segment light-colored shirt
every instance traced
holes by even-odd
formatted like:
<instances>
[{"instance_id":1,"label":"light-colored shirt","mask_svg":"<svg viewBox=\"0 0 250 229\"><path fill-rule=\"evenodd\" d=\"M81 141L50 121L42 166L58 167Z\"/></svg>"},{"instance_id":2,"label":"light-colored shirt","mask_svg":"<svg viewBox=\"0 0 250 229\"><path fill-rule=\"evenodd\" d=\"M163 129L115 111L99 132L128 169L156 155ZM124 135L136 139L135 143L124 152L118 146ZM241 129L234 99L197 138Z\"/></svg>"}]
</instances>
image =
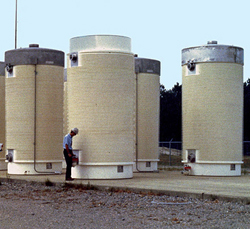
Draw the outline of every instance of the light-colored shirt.
<instances>
[{"instance_id":1,"label":"light-colored shirt","mask_svg":"<svg viewBox=\"0 0 250 229\"><path fill-rule=\"evenodd\" d=\"M70 134L66 134L68 135L65 135L63 142L63 148L66 149L66 146L65 145L67 144L69 149L72 150L72 136Z\"/></svg>"}]
</instances>

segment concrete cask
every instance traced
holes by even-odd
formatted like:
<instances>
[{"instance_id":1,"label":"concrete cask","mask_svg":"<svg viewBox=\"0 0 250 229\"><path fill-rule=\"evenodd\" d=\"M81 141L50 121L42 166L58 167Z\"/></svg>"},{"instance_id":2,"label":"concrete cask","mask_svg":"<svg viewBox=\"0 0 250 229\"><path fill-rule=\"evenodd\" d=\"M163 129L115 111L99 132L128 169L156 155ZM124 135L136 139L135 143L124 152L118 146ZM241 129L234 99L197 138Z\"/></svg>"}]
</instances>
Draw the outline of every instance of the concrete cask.
<instances>
[{"instance_id":1,"label":"concrete cask","mask_svg":"<svg viewBox=\"0 0 250 229\"><path fill-rule=\"evenodd\" d=\"M131 51L131 44L130 38L121 36L105 35L94 35L72 38L70 41L70 53L68 57L67 79L68 129L75 127L79 128L79 134L73 140L73 148L77 149L79 156L79 165L75 166L72 171L73 178L104 179L131 178L133 175L133 158L135 150L135 86L134 57Z\"/></svg>"},{"instance_id":2,"label":"concrete cask","mask_svg":"<svg viewBox=\"0 0 250 229\"><path fill-rule=\"evenodd\" d=\"M159 116L160 82L160 62L156 60L135 57L135 69L137 81L136 93L137 97L136 102L137 100L136 123L137 123L136 128L137 128L136 135L137 143L135 159L134 170L135 172L140 171L157 171L158 167L159 155L158 148L159 150Z\"/></svg>"},{"instance_id":3,"label":"concrete cask","mask_svg":"<svg viewBox=\"0 0 250 229\"><path fill-rule=\"evenodd\" d=\"M6 170L7 168L7 164L5 161L5 64L4 62L0 62L0 151L0 170Z\"/></svg>"},{"instance_id":4,"label":"concrete cask","mask_svg":"<svg viewBox=\"0 0 250 229\"><path fill-rule=\"evenodd\" d=\"M61 172L62 168L63 112L63 82L64 60L64 53L60 51L40 48L38 45L30 45L29 48L10 50L5 53L5 62L7 63L6 80L6 146L8 158L8 174L41 174Z\"/></svg>"},{"instance_id":5,"label":"concrete cask","mask_svg":"<svg viewBox=\"0 0 250 229\"><path fill-rule=\"evenodd\" d=\"M243 49L238 47L222 45L219 45L214 41L203 46L193 47L182 50L182 91L183 145L183 162L191 167L191 175L226 176L241 176L243 132Z\"/></svg>"}]
</instances>

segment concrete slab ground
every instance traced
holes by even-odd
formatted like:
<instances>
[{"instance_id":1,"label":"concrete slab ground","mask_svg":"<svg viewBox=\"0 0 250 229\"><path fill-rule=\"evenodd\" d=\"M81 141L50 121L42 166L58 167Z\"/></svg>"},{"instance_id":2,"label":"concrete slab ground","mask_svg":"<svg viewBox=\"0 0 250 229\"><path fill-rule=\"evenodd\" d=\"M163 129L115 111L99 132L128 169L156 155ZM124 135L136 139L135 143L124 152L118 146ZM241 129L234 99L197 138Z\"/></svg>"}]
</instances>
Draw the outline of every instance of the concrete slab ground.
<instances>
[{"instance_id":1,"label":"concrete slab ground","mask_svg":"<svg viewBox=\"0 0 250 229\"><path fill-rule=\"evenodd\" d=\"M91 185L103 190L130 190L136 192L151 193L149 192L178 196L184 196L193 198L225 200L250 204L250 175L243 175L239 177L215 177L193 176L182 175L180 171L159 171L159 173L134 173L134 177L132 179L110 180L78 180L70 181L71 184L88 186ZM9 175L4 171L0 171L0 179L4 180L8 179L13 180L21 180L37 182L44 182L48 180L54 183L65 184L65 174L55 175Z\"/></svg>"}]
</instances>

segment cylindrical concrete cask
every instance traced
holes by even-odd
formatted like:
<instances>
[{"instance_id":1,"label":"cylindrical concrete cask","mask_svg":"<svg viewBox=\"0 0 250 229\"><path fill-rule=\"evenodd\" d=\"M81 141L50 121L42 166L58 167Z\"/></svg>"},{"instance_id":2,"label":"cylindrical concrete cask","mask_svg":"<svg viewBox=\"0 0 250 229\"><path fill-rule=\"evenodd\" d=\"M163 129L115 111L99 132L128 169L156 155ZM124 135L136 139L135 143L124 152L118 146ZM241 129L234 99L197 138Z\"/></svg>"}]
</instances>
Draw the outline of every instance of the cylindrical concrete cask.
<instances>
[{"instance_id":1,"label":"cylindrical concrete cask","mask_svg":"<svg viewBox=\"0 0 250 229\"><path fill-rule=\"evenodd\" d=\"M61 172L62 168L63 114L63 86L64 64L64 53L60 51L40 48L38 45L30 45L29 48L10 50L5 53L6 71L6 144L8 164L8 174L41 174Z\"/></svg>"},{"instance_id":2,"label":"cylindrical concrete cask","mask_svg":"<svg viewBox=\"0 0 250 229\"><path fill-rule=\"evenodd\" d=\"M182 117L183 121L182 126L183 130L183 163L191 167L190 174L195 175L220 176L241 176L242 153L243 133L243 49L239 47L223 45L218 45L216 41L211 41L206 45L188 48L182 50Z\"/></svg>"},{"instance_id":3,"label":"cylindrical concrete cask","mask_svg":"<svg viewBox=\"0 0 250 229\"><path fill-rule=\"evenodd\" d=\"M64 97L63 107L64 105L63 110L63 134L62 138L64 138L64 137L68 132L68 117L67 108L68 110L67 100L68 96L67 98L67 69L64 69L64 94L63 99ZM64 155L61 156L63 157L62 168L65 169L66 167L66 161L64 159Z\"/></svg>"},{"instance_id":4,"label":"cylindrical concrete cask","mask_svg":"<svg viewBox=\"0 0 250 229\"><path fill-rule=\"evenodd\" d=\"M148 171L157 171L158 167L159 155L159 116L160 82L160 62L156 60L135 57L135 61L136 85L136 128L136 149L134 169L135 172Z\"/></svg>"},{"instance_id":5,"label":"cylindrical concrete cask","mask_svg":"<svg viewBox=\"0 0 250 229\"><path fill-rule=\"evenodd\" d=\"M7 164L5 161L5 64L4 62L0 62L0 170L6 170L7 168Z\"/></svg>"},{"instance_id":6,"label":"cylindrical concrete cask","mask_svg":"<svg viewBox=\"0 0 250 229\"><path fill-rule=\"evenodd\" d=\"M63 102L64 100L63 105L64 105L63 112L64 116L62 117L64 118L63 123L63 138L68 132L68 114L67 107L68 109L67 102L67 97L68 99L67 94L67 69L64 69L64 97L62 98L64 98Z\"/></svg>"},{"instance_id":7,"label":"cylindrical concrete cask","mask_svg":"<svg viewBox=\"0 0 250 229\"><path fill-rule=\"evenodd\" d=\"M95 179L110 179L129 178L133 177L133 164L135 148L135 84L134 57L131 51L131 41L128 37L108 35L93 35L73 38L70 41L70 53L68 57L67 80L68 112L68 128L78 127L80 133L73 140L73 147L79 154L79 164L72 169L72 175L74 178Z\"/></svg>"}]
</instances>

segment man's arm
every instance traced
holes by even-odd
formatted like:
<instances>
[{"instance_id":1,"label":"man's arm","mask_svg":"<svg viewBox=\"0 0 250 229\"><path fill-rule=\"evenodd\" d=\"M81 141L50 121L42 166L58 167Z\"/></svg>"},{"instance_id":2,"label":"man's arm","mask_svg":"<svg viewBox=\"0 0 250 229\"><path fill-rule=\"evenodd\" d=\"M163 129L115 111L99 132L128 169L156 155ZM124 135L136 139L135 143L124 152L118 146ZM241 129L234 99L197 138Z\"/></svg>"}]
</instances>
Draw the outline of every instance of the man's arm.
<instances>
[{"instance_id":1,"label":"man's arm","mask_svg":"<svg viewBox=\"0 0 250 229\"><path fill-rule=\"evenodd\" d=\"M71 157L72 155L70 152L68 145L69 144L65 144L66 151L68 152L68 156Z\"/></svg>"}]
</instances>

